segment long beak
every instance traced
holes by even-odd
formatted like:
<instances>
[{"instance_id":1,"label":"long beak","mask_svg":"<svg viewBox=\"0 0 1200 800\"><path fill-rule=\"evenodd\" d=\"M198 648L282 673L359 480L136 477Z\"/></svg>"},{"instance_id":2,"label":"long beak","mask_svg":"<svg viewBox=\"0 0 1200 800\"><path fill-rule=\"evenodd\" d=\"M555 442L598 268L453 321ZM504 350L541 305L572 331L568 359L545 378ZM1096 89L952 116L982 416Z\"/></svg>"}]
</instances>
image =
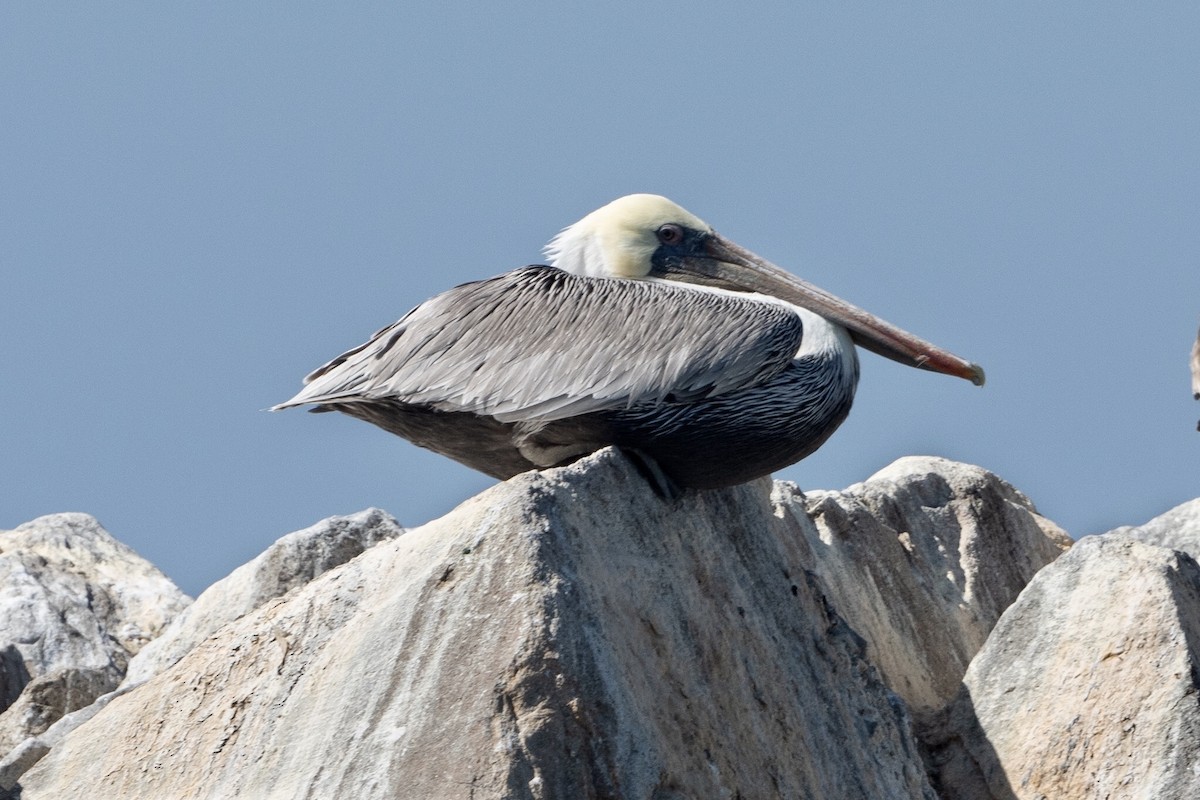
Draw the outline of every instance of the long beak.
<instances>
[{"instance_id":1,"label":"long beak","mask_svg":"<svg viewBox=\"0 0 1200 800\"><path fill-rule=\"evenodd\" d=\"M791 274L713 232L706 237L700 253L684 259L685 266L706 278L705 282L770 295L809 310L847 329L857 345L905 365L959 377L981 386L986 382L983 368L915 336Z\"/></svg>"}]
</instances>

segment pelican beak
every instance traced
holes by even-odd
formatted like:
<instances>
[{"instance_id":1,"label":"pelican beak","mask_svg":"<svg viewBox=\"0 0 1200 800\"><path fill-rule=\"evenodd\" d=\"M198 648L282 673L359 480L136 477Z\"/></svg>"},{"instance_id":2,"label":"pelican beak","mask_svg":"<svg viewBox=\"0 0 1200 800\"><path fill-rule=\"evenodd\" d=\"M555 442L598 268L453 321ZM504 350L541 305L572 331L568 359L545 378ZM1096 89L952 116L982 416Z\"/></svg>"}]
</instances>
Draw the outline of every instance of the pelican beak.
<instances>
[{"instance_id":1,"label":"pelican beak","mask_svg":"<svg viewBox=\"0 0 1200 800\"><path fill-rule=\"evenodd\" d=\"M983 368L915 336L795 276L715 233L709 233L696 251L682 259L684 269L695 273L702 283L770 295L792 304L805 308L847 329L855 344L900 363L914 367L959 377L981 386L986 382Z\"/></svg>"}]
</instances>

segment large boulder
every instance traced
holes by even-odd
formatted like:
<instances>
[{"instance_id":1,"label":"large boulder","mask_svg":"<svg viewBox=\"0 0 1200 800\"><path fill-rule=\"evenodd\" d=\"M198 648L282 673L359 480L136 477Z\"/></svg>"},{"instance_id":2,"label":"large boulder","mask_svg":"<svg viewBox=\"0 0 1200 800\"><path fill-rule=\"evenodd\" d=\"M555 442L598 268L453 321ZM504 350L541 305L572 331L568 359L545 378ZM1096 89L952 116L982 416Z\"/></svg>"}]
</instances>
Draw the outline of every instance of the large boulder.
<instances>
[{"instance_id":1,"label":"large boulder","mask_svg":"<svg viewBox=\"0 0 1200 800\"><path fill-rule=\"evenodd\" d=\"M820 576L835 609L868 643L867 657L918 717L939 709L957 693L964 673L999 618L1034 575L1072 545L1069 535L1038 513L1031 501L1009 484L980 467L929 457L906 457L844 491L810 491L801 496L780 483L777 499L788 513L782 516L792 534L806 542L812 557L807 567Z\"/></svg>"},{"instance_id":2,"label":"large boulder","mask_svg":"<svg viewBox=\"0 0 1200 800\"><path fill-rule=\"evenodd\" d=\"M1187 553L1196 559L1200 559L1200 497L1181 504L1139 526L1129 526L1116 529L1113 533L1123 533L1143 542Z\"/></svg>"},{"instance_id":3,"label":"large boulder","mask_svg":"<svg viewBox=\"0 0 1200 800\"><path fill-rule=\"evenodd\" d=\"M564 469L527 473L472 499L446 517L404 534L382 511L331 520L287 538L210 590L135 660L123 687L60 721L9 756L12 791L23 799L86 797L98 791L127 798L349 796L558 798L934 798L908 706L927 729L1000 614L1039 567L1054 560L1070 541L1018 492L981 468L930 458L907 458L843 492L799 492L792 484L765 481L663 502L616 451L604 451Z\"/></svg>"},{"instance_id":4,"label":"large boulder","mask_svg":"<svg viewBox=\"0 0 1200 800\"><path fill-rule=\"evenodd\" d=\"M307 528L281 537L265 551L204 591L193 604L172 620L160 637L149 643L131 662L124 683L126 688L139 684L175 663L194 647L225 625L352 559L374 545L401 535L405 531L392 516L379 509L372 508L351 515L329 517Z\"/></svg>"},{"instance_id":5,"label":"large boulder","mask_svg":"<svg viewBox=\"0 0 1200 800\"><path fill-rule=\"evenodd\" d=\"M97 787L124 798L353 796L358 797L715 797L932 798L904 705L879 680L860 639L839 617L806 561L806 548L777 517L768 482L694 495L674 506L658 499L625 460L609 450L565 469L523 475L484 493L444 518L384 544L225 627L140 688L116 698L23 776L21 800L81 796Z\"/></svg>"},{"instance_id":6,"label":"large boulder","mask_svg":"<svg viewBox=\"0 0 1200 800\"><path fill-rule=\"evenodd\" d=\"M1200 569L1190 555L1144 543L1122 532L1082 539L1071 551L1038 574L1003 617L965 675L963 691L927 735L932 770L942 795L964 800L1116 797L1153 799L1200 797L1200 674Z\"/></svg>"},{"instance_id":7,"label":"large boulder","mask_svg":"<svg viewBox=\"0 0 1200 800\"><path fill-rule=\"evenodd\" d=\"M351 559L370 546L404 533L393 517L375 508L347 516L328 518L308 528L280 538L263 553L202 593L198 600L174 615L169 624L152 629L160 635L140 649L125 668L126 657L101 669L75 666L53 668L40 677L28 679L21 698L0 721L7 718L22 721L9 738L20 743L0 750L0 797L17 785L20 777L76 728L89 720L116 697L128 692L175 662L222 626ZM27 673L19 651L11 644L0 652L0 678L6 686ZM42 584L52 584L61 578L62 562L43 563Z\"/></svg>"},{"instance_id":8,"label":"large boulder","mask_svg":"<svg viewBox=\"0 0 1200 800\"><path fill-rule=\"evenodd\" d=\"M129 660L190 602L165 575L105 531L93 517L73 512L40 517L13 530L0 531L0 756L28 737L39 735L64 715L92 703L98 696L115 688L124 675Z\"/></svg>"}]
</instances>

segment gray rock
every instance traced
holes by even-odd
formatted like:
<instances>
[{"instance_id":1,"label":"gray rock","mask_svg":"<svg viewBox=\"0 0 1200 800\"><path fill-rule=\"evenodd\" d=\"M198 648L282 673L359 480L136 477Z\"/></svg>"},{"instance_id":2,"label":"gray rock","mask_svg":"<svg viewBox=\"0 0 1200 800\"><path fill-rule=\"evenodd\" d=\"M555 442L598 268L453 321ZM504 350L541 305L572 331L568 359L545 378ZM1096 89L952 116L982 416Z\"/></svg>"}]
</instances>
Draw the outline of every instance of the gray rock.
<instances>
[{"instance_id":1,"label":"gray rock","mask_svg":"<svg viewBox=\"0 0 1200 800\"><path fill-rule=\"evenodd\" d=\"M1117 528L1113 533L1125 533L1142 542L1188 553L1194 558L1200 559L1200 497L1175 507L1141 526Z\"/></svg>"},{"instance_id":2,"label":"gray rock","mask_svg":"<svg viewBox=\"0 0 1200 800\"><path fill-rule=\"evenodd\" d=\"M60 670L49 673L61 683L68 682L57 694L46 688L38 690L36 681L27 688L20 717L14 707L6 717L23 722L12 737L21 743L0 758L0 791L14 787L23 774L78 726L91 719L105 705L181 659L186 652L226 624L360 554L366 548L404 532L391 516L375 508L349 516L328 518L311 527L282 537L262 554L201 594L200 598L174 617L159 637L147 644L129 663L128 672L113 670L104 672L86 692L78 692L82 676ZM48 705L42 698L66 694L68 701ZM48 706L58 713L43 713Z\"/></svg>"},{"instance_id":3,"label":"gray rock","mask_svg":"<svg viewBox=\"0 0 1200 800\"><path fill-rule=\"evenodd\" d=\"M0 710L8 708L21 694L31 678L20 650L11 641L0 648Z\"/></svg>"},{"instance_id":4,"label":"gray rock","mask_svg":"<svg viewBox=\"0 0 1200 800\"><path fill-rule=\"evenodd\" d=\"M777 498L791 513L785 518L795 523L794 532L806 541L812 554L811 569L823 579L834 608L868 643L868 658L918 717L941 708L957 693L963 674L1004 610L1011 604L1033 575L1071 546L1070 536L1039 514L1027 498L1003 480L981 468L932 457L907 457L841 492L812 491L800 496L780 483Z\"/></svg>"},{"instance_id":5,"label":"gray rock","mask_svg":"<svg viewBox=\"0 0 1200 800\"><path fill-rule=\"evenodd\" d=\"M947 710L938 730L926 736L931 746L930 760L943 796L973 800L977 798L1200 798L1200 711L1197 667L1200 657L1200 568L1190 556L1115 533L1082 539L1068 553L1038 574L1004 615L966 673L963 692Z\"/></svg>"},{"instance_id":6,"label":"gray rock","mask_svg":"<svg viewBox=\"0 0 1200 800\"><path fill-rule=\"evenodd\" d=\"M21 799L84 797L98 791L121 797L524 797L719 798L932 798L903 703L882 684L864 654L864 642L838 615L812 569L808 544L769 500L769 482L691 496L675 507L657 499L623 458L607 450L565 469L521 475L469 501L446 517L385 543L227 625L143 685L116 698L52 750L21 779Z\"/></svg>"},{"instance_id":7,"label":"gray rock","mask_svg":"<svg viewBox=\"0 0 1200 800\"><path fill-rule=\"evenodd\" d=\"M160 632L189 601L165 575L105 531L94 518L84 514L65 513L41 517L10 531L0 531L0 703L0 753L4 753L27 737L40 734L64 714L91 703L99 695L117 686L131 657Z\"/></svg>"},{"instance_id":8,"label":"gray rock","mask_svg":"<svg viewBox=\"0 0 1200 800\"><path fill-rule=\"evenodd\" d=\"M193 647L227 624L361 554L367 548L400 535L405 531L393 517L381 510L372 508L352 515L330 517L310 527L282 537L261 554L203 592L195 602L174 619L161 636L146 646L130 664L125 685L139 684L178 661Z\"/></svg>"},{"instance_id":9,"label":"gray rock","mask_svg":"<svg viewBox=\"0 0 1200 800\"><path fill-rule=\"evenodd\" d=\"M59 667L29 681L18 698L0 719L4 725L5 741L10 742L41 734L65 714L89 705L102 695L115 689L122 677L114 666L98 668Z\"/></svg>"}]
</instances>

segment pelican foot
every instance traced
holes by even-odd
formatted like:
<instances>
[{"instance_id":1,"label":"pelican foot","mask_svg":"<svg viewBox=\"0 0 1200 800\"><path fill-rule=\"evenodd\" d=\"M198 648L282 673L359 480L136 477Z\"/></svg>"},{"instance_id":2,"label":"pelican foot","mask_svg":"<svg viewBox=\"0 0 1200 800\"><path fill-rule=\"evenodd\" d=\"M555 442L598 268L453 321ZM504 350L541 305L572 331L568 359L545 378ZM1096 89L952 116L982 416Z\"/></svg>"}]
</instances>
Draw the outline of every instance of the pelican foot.
<instances>
[{"instance_id":1,"label":"pelican foot","mask_svg":"<svg viewBox=\"0 0 1200 800\"><path fill-rule=\"evenodd\" d=\"M654 459L637 450L629 448L619 448L624 455L630 460L638 472L660 498L669 503L676 503L681 497L684 490L680 487L665 473Z\"/></svg>"}]
</instances>

